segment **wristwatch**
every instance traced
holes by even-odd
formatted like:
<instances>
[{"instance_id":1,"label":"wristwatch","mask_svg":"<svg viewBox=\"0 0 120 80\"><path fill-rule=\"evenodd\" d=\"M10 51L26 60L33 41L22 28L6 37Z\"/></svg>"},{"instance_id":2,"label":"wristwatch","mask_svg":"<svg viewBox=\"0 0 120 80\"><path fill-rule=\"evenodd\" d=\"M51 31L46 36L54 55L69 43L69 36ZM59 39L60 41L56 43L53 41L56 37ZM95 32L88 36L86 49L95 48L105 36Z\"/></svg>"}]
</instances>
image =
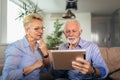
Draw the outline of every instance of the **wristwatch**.
<instances>
[{"instance_id":1,"label":"wristwatch","mask_svg":"<svg viewBox=\"0 0 120 80\"><path fill-rule=\"evenodd\" d=\"M92 76L92 77L96 77L96 70L94 66L92 66L93 70L92 74L91 72Z\"/></svg>"},{"instance_id":2,"label":"wristwatch","mask_svg":"<svg viewBox=\"0 0 120 80\"><path fill-rule=\"evenodd\" d=\"M44 58L48 58L49 54L48 54L44 56Z\"/></svg>"}]
</instances>

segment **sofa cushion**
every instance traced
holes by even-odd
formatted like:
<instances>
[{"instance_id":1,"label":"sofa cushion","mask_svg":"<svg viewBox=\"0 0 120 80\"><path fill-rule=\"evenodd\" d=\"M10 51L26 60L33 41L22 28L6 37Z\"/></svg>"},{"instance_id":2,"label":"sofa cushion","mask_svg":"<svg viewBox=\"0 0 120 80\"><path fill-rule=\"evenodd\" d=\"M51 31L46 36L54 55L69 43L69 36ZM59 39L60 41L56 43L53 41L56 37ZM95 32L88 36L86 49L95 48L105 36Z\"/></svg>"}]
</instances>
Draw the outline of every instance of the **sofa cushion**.
<instances>
[{"instance_id":1,"label":"sofa cushion","mask_svg":"<svg viewBox=\"0 0 120 80\"><path fill-rule=\"evenodd\" d=\"M109 69L109 73L110 73L120 68L120 63L119 65L120 61L120 57L119 59L120 55L120 47L111 47L109 48L101 47L100 50L103 57Z\"/></svg>"},{"instance_id":2,"label":"sofa cushion","mask_svg":"<svg viewBox=\"0 0 120 80\"><path fill-rule=\"evenodd\" d=\"M113 79L114 80L120 80L120 70L110 75L109 77Z\"/></svg>"},{"instance_id":3,"label":"sofa cushion","mask_svg":"<svg viewBox=\"0 0 120 80\"><path fill-rule=\"evenodd\" d=\"M120 69L120 47L110 47L112 48L108 48L107 51L108 65L109 71L112 72L118 69Z\"/></svg>"},{"instance_id":4,"label":"sofa cushion","mask_svg":"<svg viewBox=\"0 0 120 80\"><path fill-rule=\"evenodd\" d=\"M101 47L100 50L102 57L103 55L103 59L104 59L106 64L109 65L108 62L109 64L108 59L107 52L107 48L103 47Z\"/></svg>"}]
</instances>

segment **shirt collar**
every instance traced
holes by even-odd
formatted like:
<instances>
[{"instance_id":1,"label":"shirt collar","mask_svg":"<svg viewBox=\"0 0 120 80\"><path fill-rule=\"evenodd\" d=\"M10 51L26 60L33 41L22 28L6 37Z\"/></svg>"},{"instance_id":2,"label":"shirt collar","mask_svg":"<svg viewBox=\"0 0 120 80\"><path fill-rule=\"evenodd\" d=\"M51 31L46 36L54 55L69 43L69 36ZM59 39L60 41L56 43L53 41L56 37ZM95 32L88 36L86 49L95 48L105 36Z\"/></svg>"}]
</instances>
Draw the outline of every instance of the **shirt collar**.
<instances>
[{"instance_id":1,"label":"shirt collar","mask_svg":"<svg viewBox=\"0 0 120 80\"><path fill-rule=\"evenodd\" d=\"M30 45L25 35L23 39L23 40L25 47L29 47ZM40 45L36 43L36 47L38 47Z\"/></svg>"},{"instance_id":2,"label":"shirt collar","mask_svg":"<svg viewBox=\"0 0 120 80\"><path fill-rule=\"evenodd\" d=\"M26 37L24 36L23 40L25 47L26 47L30 46L28 41Z\"/></svg>"},{"instance_id":3,"label":"shirt collar","mask_svg":"<svg viewBox=\"0 0 120 80\"><path fill-rule=\"evenodd\" d=\"M77 45L81 47L79 48L83 48L84 45L83 44L84 40L80 38L79 45Z\"/></svg>"}]
</instances>

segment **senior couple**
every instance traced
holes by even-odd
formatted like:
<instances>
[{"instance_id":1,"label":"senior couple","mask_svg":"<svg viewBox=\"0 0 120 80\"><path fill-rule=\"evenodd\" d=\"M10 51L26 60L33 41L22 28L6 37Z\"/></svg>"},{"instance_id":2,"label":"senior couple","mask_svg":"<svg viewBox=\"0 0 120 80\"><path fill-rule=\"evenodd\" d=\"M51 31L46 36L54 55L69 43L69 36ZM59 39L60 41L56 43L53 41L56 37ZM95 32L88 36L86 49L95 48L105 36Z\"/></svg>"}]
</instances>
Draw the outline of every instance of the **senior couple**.
<instances>
[{"instance_id":1,"label":"senior couple","mask_svg":"<svg viewBox=\"0 0 120 80\"><path fill-rule=\"evenodd\" d=\"M5 60L4 67L2 73L2 80L40 80L40 71L44 71L44 72L48 71L48 73L52 69L50 65L49 54L45 43L42 37L43 35L44 30L43 21L42 17L40 15L32 13L33 14L29 14L24 18L23 22L24 28L26 34L23 38L12 43L8 46L5 52ZM81 58L77 57L75 61L72 61L72 64L73 70L55 70L53 74L55 80L65 80L63 79L70 80L77 80L90 79L88 80L95 79L104 78L106 77L108 73L108 69L102 57L99 49L97 45L89 41L84 40L79 36L82 34L82 30L80 24L77 20L73 19L72 20L68 20L65 24L64 29L64 33L68 41L68 42L63 44L58 48L61 50L67 50L72 49L70 50L81 49L85 49L86 51L86 58L85 60ZM37 42L40 41L40 44Z\"/></svg>"}]
</instances>

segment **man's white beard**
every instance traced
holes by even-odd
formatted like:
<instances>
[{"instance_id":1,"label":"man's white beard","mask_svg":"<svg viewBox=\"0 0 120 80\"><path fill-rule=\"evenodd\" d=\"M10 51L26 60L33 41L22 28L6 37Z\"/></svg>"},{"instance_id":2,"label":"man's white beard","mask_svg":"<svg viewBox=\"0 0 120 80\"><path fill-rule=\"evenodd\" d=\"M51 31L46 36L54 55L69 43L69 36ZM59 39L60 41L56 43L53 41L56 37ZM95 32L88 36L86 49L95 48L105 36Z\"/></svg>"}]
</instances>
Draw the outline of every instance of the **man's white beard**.
<instances>
[{"instance_id":1,"label":"man's white beard","mask_svg":"<svg viewBox=\"0 0 120 80\"><path fill-rule=\"evenodd\" d=\"M74 37L68 37L67 40L70 44L75 44L78 40L80 38Z\"/></svg>"}]
</instances>

